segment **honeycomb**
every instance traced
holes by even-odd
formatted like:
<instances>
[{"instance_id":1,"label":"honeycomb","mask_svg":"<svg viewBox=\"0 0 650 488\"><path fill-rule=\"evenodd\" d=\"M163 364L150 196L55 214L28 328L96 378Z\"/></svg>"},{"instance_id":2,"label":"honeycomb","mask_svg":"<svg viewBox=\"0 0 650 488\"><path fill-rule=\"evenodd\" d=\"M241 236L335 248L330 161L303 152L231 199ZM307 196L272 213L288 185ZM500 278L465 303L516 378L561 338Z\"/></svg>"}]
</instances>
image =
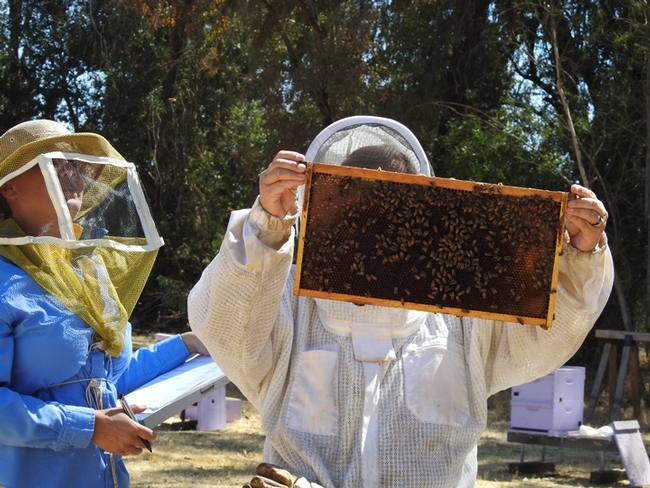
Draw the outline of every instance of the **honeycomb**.
<instances>
[{"instance_id":1,"label":"honeycomb","mask_svg":"<svg viewBox=\"0 0 650 488\"><path fill-rule=\"evenodd\" d=\"M551 327L566 207L568 193L546 191L319 164L309 162L300 227L294 294L340 300L357 303L405 308L509 321Z\"/></svg>"}]
</instances>

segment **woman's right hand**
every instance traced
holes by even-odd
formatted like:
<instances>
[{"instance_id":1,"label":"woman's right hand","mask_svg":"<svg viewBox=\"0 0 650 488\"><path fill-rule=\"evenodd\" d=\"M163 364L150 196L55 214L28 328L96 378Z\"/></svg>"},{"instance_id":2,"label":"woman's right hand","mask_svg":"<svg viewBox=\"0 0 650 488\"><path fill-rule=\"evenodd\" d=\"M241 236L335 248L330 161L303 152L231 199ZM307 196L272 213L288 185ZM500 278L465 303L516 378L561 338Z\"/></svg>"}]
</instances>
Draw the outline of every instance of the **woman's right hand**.
<instances>
[{"instance_id":1,"label":"woman's right hand","mask_svg":"<svg viewBox=\"0 0 650 488\"><path fill-rule=\"evenodd\" d=\"M141 439L145 439L151 441L156 438L156 433L150 429L134 421L119 407L109 408L111 409L95 410L95 423L92 440L98 447L104 450L121 456L141 454L144 447ZM135 414L140 413L147 408L140 405L131 405L132 409Z\"/></svg>"},{"instance_id":2,"label":"woman's right hand","mask_svg":"<svg viewBox=\"0 0 650 488\"><path fill-rule=\"evenodd\" d=\"M291 151L280 151L266 170L260 174L260 203L267 212L279 218L283 218L291 211L295 204L297 188L306 182L305 172L307 167L303 163L305 158L302 154Z\"/></svg>"}]
</instances>

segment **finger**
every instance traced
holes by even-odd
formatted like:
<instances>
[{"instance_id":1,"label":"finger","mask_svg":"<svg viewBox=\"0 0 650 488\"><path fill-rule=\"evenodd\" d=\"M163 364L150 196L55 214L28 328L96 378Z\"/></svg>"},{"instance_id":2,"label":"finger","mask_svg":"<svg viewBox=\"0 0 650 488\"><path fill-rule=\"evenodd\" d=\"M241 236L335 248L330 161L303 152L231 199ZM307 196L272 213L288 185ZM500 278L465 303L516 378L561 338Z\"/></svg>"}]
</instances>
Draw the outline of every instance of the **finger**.
<instances>
[{"instance_id":1,"label":"finger","mask_svg":"<svg viewBox=\"0 0 650 488\"><path fill-rule=\"evenodd\" d=\"M582 218L576 217L573 218L567 214L566 224L567 222L566 229L570 236L572 237L580 233L586 238L592 240L598 240L605 229L605 221L603 221L598 225L593 225L598 223L598 221L591 222Z\"/></svg>"},{"instance_id":2,"label":"finger","mask_svg":"<svg viewBox=\"0 0 650 488\"><path fill-rule=\"evenodd\" d=\"M602 222L606 221L606 216L602 214L598 211L594 209L588 208L567 208L567 218L578 225L581 224L580 220L584 221L582 223L589 224L593 226L597 225Z\"/></svg>"},{"instance_id":3,"label":"finger","mask_svg":"<svg viewBox=\"0 0 650 488\"><path fill-rule=\"evenodd\" d=\"M301 153L295 151L281 150L277 154L274 160L284 161L288 161L300 163L305 160L305 156Z\"/></svg>"},{"instance_id":4,"label":"finger","mask_svg":"<svg viewBox=\"0 0 650 488\"><path fill-rule=\"evenodd\" d=\"M138 455L142 454L143 450L142 444L140 441L140 445L133 445L129 446L127 450L125 455Z\"/></svg>"},{"instance_id":5,"label":"finger","mask_svg":"<svg viewBox=\"0 0 650 488\"><path fill-rule=\"evenodd\" d=\"M305 158L303 154L293 151L281 151L276 154L270 166L283 166L289 168L294 168L298 167L304 170L304 162Z\"/></svg>"},{"instance_id":6,"label":"finger","mask_svg":"<svg viewBox=\"0 0 650 488\"><path fill-rule=\"evenodd\" d=\"M260 186L261 188L265 187L272 188L276 187L281 190L288 189L297 189L297 187L305 183L306 179L305 175L284 169L277 169L272 172L262 174L260 178Z\"/></svg>"},{"instance_id":7,"label":"finger","mask_svg":"<svg viewBox=\"0 0 650 488\"><path fill-rule=\"evenodd\" d=\"M306 166L302 163L286 160L274 160L268 168L260 174L260 185L272 185L281 181L289 181L298 185L304 183L305 179Z\"/></svg>"},{"instance_id":8,"label":"finger","mask_svg":"<svg viewBox=\"0 0 650 488\"><path fill-rule=\"evenodd\" d=\"M608 214L603 204L592 191L579 186L580 185L574 185L572 189L577 188L578 190L575 194L581 197L569 201L567 207L567 215L583 219L593 224L602 221L607 220Z\"/></svg>"},{"instance_id":9,"label":"finger","mask_svg":"<svg viewBox=\"0 0 650 488\"><path fill-rule=\"evenodd\" d=\"M257 474L281 483L287 486L292 486L297 478L288 471L278 466L268 463L260 463L256 469Z\"/></svg>"},{"instance_id":10,"label":"finger","mask_svg":"<svg viewBox=\"0 0 650 488\"><path fill-rule=\"evenodd\" d=\"M581 198L597 198L594 192L591 190L583 186L577 184L573 184L571 187L571 193L572 193Z\"/></svg>"},{"instance_id":11,"label":"finger","mask_svg":"<svg viewBox=\"0 0 650 488\"><path fill-rule=\"evenodd\" d=\"M156 432L142 425L143 424L136 423L137 427L134 432L138 438L145 439L151 441L156 440L157 436ZM141 439L137 444L142 444Z\"/></svg>"},{"instance_id":12,"label":"finger","mask_svg":"<svg viewBox=\"0 0 650 488\"><path fill-rule=\"evenodd\" d=\"M586 197L585 198L581 198L570 200L567 205L568 208L578 208L589 209L605 213L605 208L603 203L596 198Z\"/></svg>"},{"instance_id":13,"label":"finger","mask_svg":"<svg viewBox=\"0 0 650 488\"><path fill-rule=\"evenodd\" d=\"M139 448L143 446L142 438L143 439L150 441L157 439L157 433L135 420L128 417L128 428L122 430L131 440L131 444L139 447ZM135 412L140 410L139 405L132 405L132 410Z\"/></svg>"},{"instance_id":14,"label":"finger","mask_svg":"<svg viewBox=\"0 0 650 488\"><path fill-rule=\"evenodd\" d=\"M579 204L577 203L567 207L567 218L572 220L574 223L579 224L577 219L581 219L593 227L600 227L608 220L608 214L601 202L588 199Z\"/></svg>"},{"instance_id":15,"label":"finger","mask_svg":"<svg viewBox=\"0 0 650 488\"><path fill-rule=\"evenodd\" d=\"M282 169L298 173L303 173L306 171L306 167L304 163L304 155L293 151L280 151L275 157L267 169L261 174L266 174L271 173L275 170Z\"/></svg>"},{"instance_id":16,"label":"finger","mask_svg":"<svg viewBox=\"0 0 650 488\"><path fill-rule=\"evenodd\" d=\"M135 413L136 414L144 412L146 409L147 408L146 405L132 404L130 404L130 406L134 414Z\"/></svg>"},{"instance_id":17,"label":"finger","mask_svg":"<svg viewBox=\"0 0 650 488\"><path fill-rule=\"evenodd\" d=\"M270 479L259 476L254 476L250 482L251 488L288 488L288 486L274 481Z\"/></svg>"}]
</instances>

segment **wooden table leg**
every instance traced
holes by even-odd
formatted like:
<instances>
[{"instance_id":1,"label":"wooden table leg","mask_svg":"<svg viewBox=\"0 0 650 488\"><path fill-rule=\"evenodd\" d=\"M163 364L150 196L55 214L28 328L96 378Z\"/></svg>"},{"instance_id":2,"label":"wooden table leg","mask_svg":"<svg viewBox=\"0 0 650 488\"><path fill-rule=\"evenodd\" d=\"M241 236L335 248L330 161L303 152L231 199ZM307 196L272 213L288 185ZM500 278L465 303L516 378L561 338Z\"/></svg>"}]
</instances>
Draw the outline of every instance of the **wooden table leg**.
<instances>
[{"instance_id":1,"label":"wooden table leg","mask_svg":"<svg viewBox=\"0 0 650 488\"><path fill-rule=\"evenodd\" d=\"M631 391L631 395L633 406L634 419L639 419L641 414L639 381L638 370L638 348L636 342L633 342L630 349L629 368L629 372Z\"/></svg>"},{"instance_id":2,"label":"wooden table leg","mask_svg":"<svg viewBox=\"0 0 650 488\"><path fill-rule=\"evenodd\" d=\"M616 386L617 382L616 382L618 367L618 347L616 342L612 342L612 347L610 351L609 359L608 372L608 390L609 410L611 415L614 405L615 394Z\"/></svg>"},{"instance_id":3,"label":"wooden table leg","mask_svg":"<svg viewBox=\"0 0 650 488\"><path fill-rule=\"evenodd\" d=\"M621 361L619 369L613 406L611 416L611 422L617 421L620 411L627 372L631 347L633 343L632 335L626 335L624 343Z\"/></svg>"},{"instance_id":4,"label":"wooden table leg","mask_svg":"<svg viewBox=\"0 0 650 488\"><path fill-rule=\"evenodd\" d=\"M592 419L601 388L604 375L612 346L612 340L607 339L605 343L601 356L601 358L590 396L587 411L585 417L585 423L590 423Z\"/></svg>"}]
</instances>

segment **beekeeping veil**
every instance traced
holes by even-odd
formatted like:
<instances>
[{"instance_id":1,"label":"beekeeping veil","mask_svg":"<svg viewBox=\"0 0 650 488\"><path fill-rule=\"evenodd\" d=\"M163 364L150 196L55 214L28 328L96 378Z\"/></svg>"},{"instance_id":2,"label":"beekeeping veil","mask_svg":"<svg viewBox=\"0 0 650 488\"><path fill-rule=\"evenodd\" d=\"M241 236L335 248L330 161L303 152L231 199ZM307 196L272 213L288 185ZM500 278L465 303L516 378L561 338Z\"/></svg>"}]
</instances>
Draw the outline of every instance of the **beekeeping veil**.
<instances>
[{"instance_id":1,"label":"beekeeping veil","mask_svg":"<svg viewBox=\"0 0 650 488\"><path fill-rule=\"evenodd\" d=\"M369 164L379 159L393 160L397 157L403 159L405 172L433 176L432 169L421 145L413 133L407 127L392 119L373 116L352 116L335 122L324 129L314 138L305 155L306 161L339 165L351 163L351 159L355 158L354 165L364 167L356 156L365 149L371 149L361 157L370 159ZM298 188L298 199L302 206L304 191L304 185Z\"/></svg>"},{"instance_id":2,"label":"beekeeping veil","mask_svg":"<svg viewBox=\"0 0 650 488\"><path fill-rule=\"evenodd\" d=\"M323 129L312 142L306 154L306 160L320 163L341 165L352 153L361 148L374 146L386 149L387 153L399 150L406 158L410 173L432 176L432 172L427 158L419 142L412 132L405 126L391 119L372 116L352 116L338 121Z\"/></svg>"},{"instance_id":3,"label":"beekeeping veil","mask_svg":"<svg viewBox=\"0 0 650 488\"><path fill-rule=\"evenodd\" d=\"M17 125L0 137L0 254L20 267L48 292L95 330L101 348L116 357L123 348L126 324L150 273L158 249L163 243L153 223L134 165L128 162L100 135L89 133L72 133L58 123L47 120L34 120ZM25 212L25 207L17 207L11 193L16 188L31 188L30 192L21 191L22 199L30 202L29 212Z\"/></svg>"}]
</instances>

